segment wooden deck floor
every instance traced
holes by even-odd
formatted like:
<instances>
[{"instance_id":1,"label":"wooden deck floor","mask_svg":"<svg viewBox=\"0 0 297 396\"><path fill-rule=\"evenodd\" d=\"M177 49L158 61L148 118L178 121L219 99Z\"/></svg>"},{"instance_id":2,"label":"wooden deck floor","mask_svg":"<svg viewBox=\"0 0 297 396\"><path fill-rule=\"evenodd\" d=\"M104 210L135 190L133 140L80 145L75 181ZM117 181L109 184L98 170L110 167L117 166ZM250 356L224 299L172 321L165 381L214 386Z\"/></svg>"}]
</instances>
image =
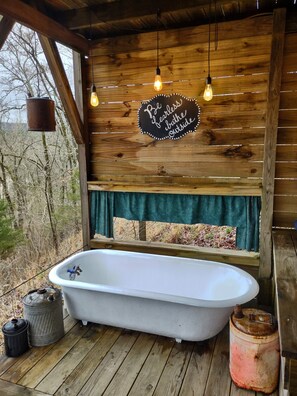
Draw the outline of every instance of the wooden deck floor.
<instances>
[{"instance_id":1,"label":"wooden deck floor","mask_svg":"<svg viewBox=\"0 0 297 396\"><path fill-rule=\"evenodd\" d=\"M229 345L227 328L216 337L204 343L183 342L179 344L168 338L148 334L91 324L85 327L68 316L65 320L65 336L55 344L43 347L34 347L18 358L9 358L2 354L0 358L0 396L42 396L46 395L69 396L81 395L106 396L143 396L147 395L162 396L173 395L188 396L256 396L262 394L236 388L230 379L228 365Z\"/></svg>"}]
</instances>

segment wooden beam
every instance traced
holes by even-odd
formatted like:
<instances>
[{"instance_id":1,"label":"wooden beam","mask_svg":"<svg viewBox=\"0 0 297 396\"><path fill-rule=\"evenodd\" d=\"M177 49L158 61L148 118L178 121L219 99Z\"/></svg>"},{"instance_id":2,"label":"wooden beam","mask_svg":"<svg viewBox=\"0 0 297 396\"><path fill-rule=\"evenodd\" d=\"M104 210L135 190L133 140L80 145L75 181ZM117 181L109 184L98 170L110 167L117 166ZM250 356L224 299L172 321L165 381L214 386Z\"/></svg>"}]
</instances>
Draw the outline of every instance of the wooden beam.
<instances>
[{"instance_id":1,"label":"wooden beam","mask_svg":"<svg viewBox=\"0 0 297 396\"><path fill-rule=\"evenodd\" d=\"M85 144L79 144L78 147L79 172L80 180L81 211L82 221L82 228L83 246L85 250L90 248L90 225L89 202L88 187L87 182L88 178L88 174L89 152L88 154L89 142L86 123L84 123L85 129ZM86 114L86 106L84 106L86 99L86 88L84 68L84 59L79 53L73 53L74 80L75 92L75 96L82 121L83 120L87 119Z\"/></svg>"},{"instance_id":2,"label":"wooden beam","mask_svg":"<svg viewBox=\"0 0 297 396\"><path fill-rule=\"evenodd\" d=\"M89 45L88 41L82 37L75 34L69 30L63 25L50 18L35 8L19 0L0 1L0 14L13 19L18 22L49 38L59 42L81 53L88 54Z\"/></svg>"},{"instance_id":3,"label":"wooden beam","mask_svg":"<svg viewBox=\"0 0 297 396\"><path fill-rule=\"evenodd\" d=\"M84 144L83 128L83 124L67 78L60 55L55 42L42 35L39 35L39 39L40 41L54 80L62 102L71 128L75 139L78 144Z\"/></svg>"},{"instance_id":4,"label":"wooden beam","mask_svg":"<svg viewBox=\"0 0 297 396\"><path fill-rule=\"evenodd\" d=\"M182 11L190 13L195 10L196 11L202 10L204 14L204 8L208 13L209 0L184 0L181 2L169 0L159 0L157 6L154 2L150 2L146 0L141 0L130 2L124 0L120 0L115 2L109 2L105 4L99 4L96 6L81 8L74 10L69 10L57 13L54 16L69 29L76 29L89 28L91 19L93 28L94 27L107 23L114 24L118 22L129 21L143 17L155 17L157 23L156 14L159 8L162 14L171 13L177 11ZM217 7L230 3L230 0L220 0L217 5ZM212 8L212 13L214 13L214 4Z\"/></svg>"},{"instance_id":5,"label":"wooden beam","mask_svg":"<svg viewBox=\"0 0 297 396\"><path fill-rule=\"evenodd\" d=\"M262 198L260 245L260 259L259 278L270 278L272 271L272 229L273 211L274 189L276 150L279 111L280 93L285 35L286 9L282 8L275 10L273 14L273 25L272 40L270 60L270 68L268 86L266 125L264 143L263 189Z\"/></svg>"},{"instance_id":6,"label":"wooden beam","mask_svg":"<svg viewBox=\"0 0 297 396\"><path fill-rule=\"evenodd\" d=\"M172 256L215 261L231 264L237 266L244 267L248 272L255 270L253 274L256 278L259 264L259 254L254 252L241 251L219 248L213 248L193 246L189 246L174 244L157 242L131 241L124 241L104 238L106 239L91 239L90 244L91 248L106 249L112 249L146 253Z\"/></svg>"},{"instance_id":7,"label":"wooden beam","mask_svg":"<svg viewBox=\"0 0 297 396\"><path fill-rule=\"evenodd\" d=\"M189 178L183 177L182 180L178 177L164 177L164 181L159 180L163 178L141 176L143 180L139 182L139 176L132 177L125 175L125 179L121 180L113 180L113 175L99 175L103 178L112 180L92 181L88 181L88 189L98 191L138 192L155 193L183 194L204 195L218 195L247 196L261 196L262 190L261 185L261 181L250 179L239 179L235 182L229 179L208 178Z\"/></svg>"},{"instance_id":8,"label":"wooden beam","mask_svg":"<svg viewBox=\"0 0 297 396\"><path fill-rule=\"evenodd\" d=\"M82 232L83 246L84 250L90 249L90 221L89 204L87 184L87 164L86 160L87 156L87 146L84 144L79 144L78 147L79 172L80 178L80 188L81 204Z\"/></svg>"},{"instance_id":9,"label":"wooden beam","mask_svg":"<svg viewBox=\"0 0 297 396\"><path fill-rule=\"evenodd\" d=\"M14 21L14 20L8 17L5 16L1 19L0 24L0 51L12 29L15 22Z\"/></svg>"}]
</instances>

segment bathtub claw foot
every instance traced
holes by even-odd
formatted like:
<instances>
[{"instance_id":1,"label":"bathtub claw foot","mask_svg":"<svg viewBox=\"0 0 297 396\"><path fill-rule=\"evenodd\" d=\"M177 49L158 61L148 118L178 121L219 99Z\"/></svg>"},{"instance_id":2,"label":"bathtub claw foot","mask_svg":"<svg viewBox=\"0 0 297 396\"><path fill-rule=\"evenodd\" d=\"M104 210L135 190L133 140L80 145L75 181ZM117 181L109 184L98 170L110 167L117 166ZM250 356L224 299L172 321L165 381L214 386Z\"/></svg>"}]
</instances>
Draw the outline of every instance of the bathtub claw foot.
<instances>
[{"instance_id":1,"label":"bathtub claw foot","mask_svg":"<svg viewBox=\"0 0 297 396\"><path fill-rule=\"evenodd\" d=\"M82 319L82 324L83 326L87 326L88 322L89 321L83 320Z\"/></svg>"},{"instance_id":2,"label":"bathtub claw foot","mask_svg":"<svg viewBox=\"0 0 297 396\"><path fill-rule=\"evenodd\" d=\"M180 338L175 338L176 343L181 343L182 341L182 339Z\"/></svg>"}]
</instances>

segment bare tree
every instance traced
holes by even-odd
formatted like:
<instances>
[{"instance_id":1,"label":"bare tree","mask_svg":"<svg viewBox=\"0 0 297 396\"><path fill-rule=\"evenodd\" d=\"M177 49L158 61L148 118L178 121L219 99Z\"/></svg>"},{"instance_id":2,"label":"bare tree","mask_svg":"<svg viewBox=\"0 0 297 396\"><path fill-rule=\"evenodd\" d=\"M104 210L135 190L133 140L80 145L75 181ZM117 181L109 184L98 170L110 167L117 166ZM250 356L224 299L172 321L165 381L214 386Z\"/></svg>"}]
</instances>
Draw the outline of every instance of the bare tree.
<instances>
[{"instance_id":1,"label":"bare tree","mask_svg":"<svg viewBox=\"0 0 297 396\"><path fill-rule=\"evenodd\" d=\"M46 239L49 232L53 247L58 251L59 241L73 231L77 231L79 221L77 148L64 113L63 108L36 34L28 29L16 24L0 54L1 89L0 98L0 194L7 202L9 210L14 216L15 227L21 227L29 238L33 240L35 235L42 233ZM25 102L29 91L32 96L47 96L55 101L55 112L57 128L57 133L30 133L26 131L25 120ZM65 52L62 58L71 59L71 54Z\"/></svg>"}]
</instances>

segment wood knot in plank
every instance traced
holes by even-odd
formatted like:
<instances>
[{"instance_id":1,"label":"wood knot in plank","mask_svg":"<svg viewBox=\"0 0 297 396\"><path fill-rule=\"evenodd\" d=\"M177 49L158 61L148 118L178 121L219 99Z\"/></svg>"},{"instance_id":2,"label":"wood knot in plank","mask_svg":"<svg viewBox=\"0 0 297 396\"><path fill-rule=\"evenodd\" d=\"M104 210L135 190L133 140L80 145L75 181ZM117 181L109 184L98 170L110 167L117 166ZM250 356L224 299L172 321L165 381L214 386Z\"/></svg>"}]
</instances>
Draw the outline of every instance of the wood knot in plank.
<instances>
[{"instance_id":1,"label":"wood knot in plank","mask_svg":"<svg viewBox=\"0 0 297 396\"><path fill-rule=\"evenodd\" d=\"M245 147L243 146L239 146L237 147L233 147L229 148L224 151L224 155L229 158L239 158L248 159L252 157L253 156L253 152Z\"/></svg>"},{"instance_id":2,"label":"wood knot in plank","mask_svg":"<svg viewBox=\"0 0 297 396\"><path fill-rule=\"evenodd\" d=\"M157 145L157 141L156 140L152 140L154 141L151 141L148 143L143 146L145 147L155 147Z\"/></svg>"},{"instance_id":3,"label":"wood knot in plank","mask_svg":"<svg viewBox=\"0 0 297 396\"><path fill-rule=\"evenodd\" d=\"M130 113L131 113L131 109L130 109L124 113L124 117L129 117Z\"/></svg>"},{"instance_id":4,"label":"wood knot in plank","mask_svg":"<svg viewBox=\"0 0 297 396\"><path fill-rule=\"evenodd\" d=\"M109 56L112 61L112 63L118 67L120 67L122 65L122 61L117 58L116 54L110 54Z\"/></svg>"},{"instance_id":5,"label":"wood knot in plank","mask_svg":"<svg viewBox=\"0 0 297 396\"><path fill-rule=\"evenodd\" d=\"M165 169L164 170L164 166L159 166L158 169L158 175L166 175L167 173Z\"/></svg>"},{"instance_id":6,"label":"wood knot in plank","mask_svg":"<svg viewBox=\"0 0 297 396\"><path fill-rule=\"evenodd\" d=\"M128 109L124 114L124 117L129 117L130 114L132 110L131 108L131 104L127 101L125 101L123 102L124 106Z\"/></svg>"},{"instance_id":7,"label":"wood knot in plank","mask_svg":"<svg viewBox=\"0 0 297 396\"><path fill-rule=\"evenodd\" d=\"M203 48L199 47L197 49L196 47L196 52L199 52L197 53L201 54L205 52Z\"/></svg>"},{"instance_id":8,"label":"wood knot in plank","mask_svg":"<svg viewBox=\"0 0 297 396\"><path fill-rule=\"evenodd\" d=\"M203 141L204 140L206 144L211 145L215 144L216 142L216 137L214 132L210 129L207 129L202 132Z\"/></svg>"}]
</instances>

